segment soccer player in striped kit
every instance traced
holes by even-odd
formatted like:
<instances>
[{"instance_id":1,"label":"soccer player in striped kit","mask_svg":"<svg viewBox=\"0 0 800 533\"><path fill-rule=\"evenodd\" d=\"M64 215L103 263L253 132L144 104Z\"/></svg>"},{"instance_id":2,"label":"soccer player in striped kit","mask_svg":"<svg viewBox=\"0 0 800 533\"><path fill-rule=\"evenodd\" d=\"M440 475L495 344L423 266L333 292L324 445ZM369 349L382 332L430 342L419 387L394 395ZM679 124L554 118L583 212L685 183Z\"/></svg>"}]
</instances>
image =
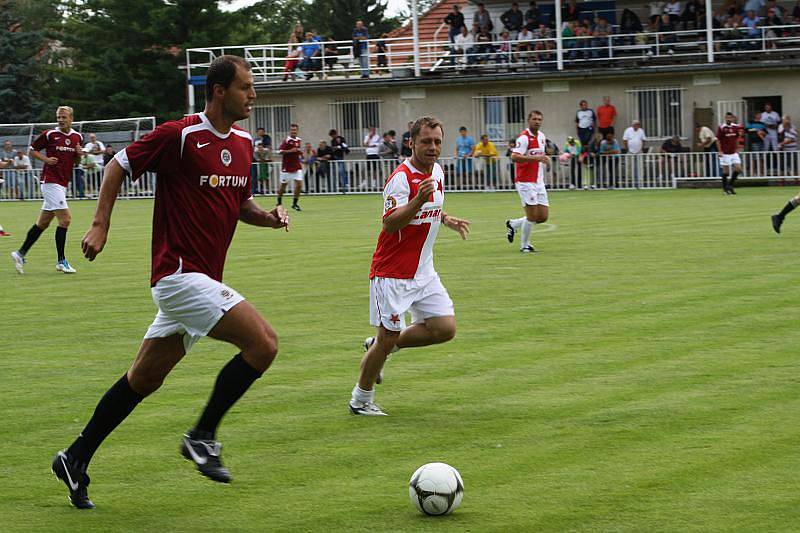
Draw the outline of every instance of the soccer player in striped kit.
<instances>
[{"instance_id":1,"label":"soccer player in striped kit","mask_svg":"<svg viewBox=\"0 0 800 533\"><path fill-rule=\"evenodd\" d=\"M535 110L528 113L528 128L520 134L510 156L515 165L515 185L520 197L525 216L515 219L506 220L507 236L508 242L513 243L516 232L521 231L521 252L526 253L536 252L530 241L533 224L547 222L549 214L549 202L545 184L545 168L551 164L550 156L545 154L546 142L546 136L541 130L544 115L539 111Z\"/></svg>"}]
</instances>

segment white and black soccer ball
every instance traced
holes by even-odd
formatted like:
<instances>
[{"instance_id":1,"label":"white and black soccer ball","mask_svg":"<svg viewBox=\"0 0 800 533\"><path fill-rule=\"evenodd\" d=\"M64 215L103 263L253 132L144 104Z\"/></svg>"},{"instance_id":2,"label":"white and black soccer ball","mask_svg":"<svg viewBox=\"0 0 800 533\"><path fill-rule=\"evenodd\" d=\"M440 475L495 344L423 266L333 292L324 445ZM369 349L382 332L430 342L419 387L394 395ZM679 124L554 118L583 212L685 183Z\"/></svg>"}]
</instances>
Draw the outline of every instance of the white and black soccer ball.
<instances>
[{"instance_id":1,"label":"white and black soccer ball","mask_svg":"<svg viewBox=\"0 0 800 533\"><path fill-rule=\"evenodd\" d=\"M443 515L453 512L460 504L463 496L464 484L458 471L448 464L436 462L426 464L417 469L412 476L409 485L409 494L412 502L420 512L432 516Z\"/></svg>"}]
</instances>

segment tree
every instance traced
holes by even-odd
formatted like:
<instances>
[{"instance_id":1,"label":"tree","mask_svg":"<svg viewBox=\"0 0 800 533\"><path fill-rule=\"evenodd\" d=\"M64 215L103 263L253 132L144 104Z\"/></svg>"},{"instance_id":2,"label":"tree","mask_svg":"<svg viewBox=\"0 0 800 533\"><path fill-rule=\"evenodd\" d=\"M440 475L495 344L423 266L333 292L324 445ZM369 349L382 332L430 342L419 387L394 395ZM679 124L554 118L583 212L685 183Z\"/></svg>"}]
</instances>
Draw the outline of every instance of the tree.
<instances>
[{"instance_id":1,"label":"tree","mask_svg":"<svg viewBox=\"0 0 800 533\"><path fill-rule=\"evenodd\" d=\"M33 6L29 3L12 0L0 0L0 123L19 123L36 121L44 108L43 94L47 84L47 74L43 66L48 61L49 49L43 26L34 24L38 15L55 6L50 2L40 2ZM32 8L36 13L31 13Z\"/></svg>"},{"instance_id":2,"label":"tree","mask_svg":"<svg viewBox=\"0 0 800 533\"><path fill-rule=\"evenodd\" d=\"M315 0L312 4L309 20L310 26L317 29L318 33L331 37L336 40L349 40L352 36L352 31L357 20L362 20L369 31L371 38L378 38L383 32L388 32L399 26L399 21L394 18L385 18L386 0Z\"/></svg>"}]
</instances>

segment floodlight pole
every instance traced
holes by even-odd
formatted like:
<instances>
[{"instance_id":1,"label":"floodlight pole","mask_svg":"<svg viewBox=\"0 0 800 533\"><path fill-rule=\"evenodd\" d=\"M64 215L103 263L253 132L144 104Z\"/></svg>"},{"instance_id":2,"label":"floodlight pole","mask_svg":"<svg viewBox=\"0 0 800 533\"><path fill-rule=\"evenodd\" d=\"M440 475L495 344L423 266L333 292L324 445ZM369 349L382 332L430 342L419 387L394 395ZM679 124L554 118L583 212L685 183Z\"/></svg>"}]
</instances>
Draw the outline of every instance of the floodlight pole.
<instances>
[{"instance_id":1,"label":"floodlight pole","mask_svg":"<svg viewBox=\"0 0 800 533\"><path fill-rule=\"evenodd\" d=\"M713 24L712 5L711 0L705 0L706 18L706 30L707 52L707 60L710 64L714 62L714 51Z\"/></svg>"},{"instance_id":2,"label":"floodlight pole","mask_svg":"<svg viewBox=\"0 0 800 533\"><path fill-rule=\"evenodd\" d=\"M419 53L418 13L417 0L411 0L412 18L413 45L414 67L414 74L416 78L421 76Z\"/></svg>"},{"instance_id":3,"label":"floodlight pole","mask_svg":"<svg viewBox=\"0 0 800 533\"><path fill-rule=\"evenodd\" d=\"M186 59L186 71L187 93L187 114L194 114L195 110L195 106L194 104L195 100L194 87L191 82L191 77L190 56L188 48L185 53Z\"/></svg>"},{"instance_id":4,"label":"floodlight pole","mask_svg":"<svg viewBox=\"0 0 800 533\"><path fill-rule=\"evenodd\" d=\"M555 30L556 34L557 56L557 70L563 70L563 44L562 31L561 0L555 0L555 14L556 26Z\"/></svg>"}]
</instances>

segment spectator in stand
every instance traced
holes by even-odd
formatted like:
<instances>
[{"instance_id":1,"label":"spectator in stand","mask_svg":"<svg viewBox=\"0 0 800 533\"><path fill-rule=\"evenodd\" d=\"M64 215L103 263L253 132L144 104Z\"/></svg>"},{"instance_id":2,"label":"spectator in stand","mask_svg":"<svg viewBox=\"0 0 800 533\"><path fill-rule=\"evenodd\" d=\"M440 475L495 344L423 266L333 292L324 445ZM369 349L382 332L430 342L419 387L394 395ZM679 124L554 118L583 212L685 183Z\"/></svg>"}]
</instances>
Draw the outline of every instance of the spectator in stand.
<instances>
[{"instance_id":1,"label":"spectator in stand","mask_svg":"<svg viewBox=\"0 0 800 533\"><path fill-rule=\"evenodd\" d=\"M363 188L366 186L371 187L377 184L379 177L379 165L376 161L380 159L380 147L382 143L382 139L381 135L377 133L377 129L375 125L370 125L362 141L362 145L365 149L366 159L368 160L367 165L367 175L366 182L363 176L359 186Z\"/></svg>"},{"instance_id":2,"label":"spectator in stand","mask_svg":"<svg viewBox=\"0 0 800 533\"><path fill-rule=\"evenodd\" d=\"M694 29L698 28L698 16L702 6L699 0L687 0L680 18L681 25L683 30Z\"/></svg>"},{"instance_id":3,"label":"spectator in stand","mask_svg":"<svg viewBox=\"0 0 800 533\"><path fill-rule=\"evenodd\" d=\"M337 180L339 189L343 194L347 192L349 188L349 178L345 162L345 156L351 152L344 137L338 134L337 130L332 129L328 132L331 139L330 145L334 153L333 160L336 161Z\"/></svg>"},{"instance_id":4,"label":"spectator in stand","mask_svg":"<svg viewBox=\"0 0 800 533\"><path fill-rule=\"evenodd\" d=\"M388 33L382 33L380 40L376 41L377 65L378 69L386 69L388 65L387 58L387 45L386 40L389 36L388 37Z\"/></svg>"},{"instance_id":5,"label":"spectator in stand","mask_svg":"<svg viewBox=\"0 0 800 533\"><path fill-rule=\"evenodd\" d=\"M581 159L583 156L581 142L572 136L567 136L564 151L570 155L569 163L570 165L570 189L578 188L582 188L582 170Z\"/></svg>"},{"instance_id":6,"label":"spectator in stand","mask_svg":"<svg viewBox=\"0 0 800 533\"><path fill-rule=\"evenodd\" d=\"M657 23L664 11L665 2L659 0L655 0L648 3L649 10L649 19L651 24Z\"/></svg>"},{"instance_id":7,"label":"spectator in stand","mask_svg":"<svg viewBox=\"0 0 800 533\"><path fill-rule=\"evenodd\" d=\"M517 33L517 44L516 48L517 54L517 61L521 63L525 63L533 48L533 42L534 36L532 32L525 27L524 27Z\"/></svg>"},{"instance_id":8,"label":"spectator in stand","mask_svg":"<svg viewBox=\"0 0 800 533\"><path fill-rule=\"evenodd\" d=\"M562 22L576 22L579 20L581 11L577 4L577 0L571 0L566 4L562 4Z\"/></svg>"},{"instance_id":9,"label":"spectator in stand","mask_svg":"<svg viewBox=\"0 0 800 533\"><path fill-rule=\"evenodd\" d=\"M269 164L271 161L271 155L270 153L263 144L257 144L254 151L253 165L256 171L252 173L254 184L254 189L262 194L266 194L269 177Z\"/></svg>"},{"instance_id":10,"label":"spectator in stand","mask_svg":"<svg viewBox=\"0 0 800 533\"><path fill-rule=\"evenodd\" d=\"M302 45L301 44L303 59L299 67L306 72L305 79L310 80L313 76L313 72L321 70L321 39L315 35L313 31L306 32L306 38Z\"/></svg>"},{"instance_id":11,"label":"spectator in stand","mask_svg":"<svg viewBox=\"0 0 800 533\"><path fill-rule=\"evenodd\" d=\"M615 133L614 125L617 115L617 111L614 105L612 105L609 96L603 96L603 105L599 106L596 111L598 130L604 136L608 133Z\"/></svg>"},{"instance_id":12,"label":"spectator in stand","mask_svg":"<svg viewBox=\"0 0 800 533\"><path fill-rule=\"evenodd\" d=\"M113 157L115 156L116 152L112 146L112 145L108 144L107 146L106 144L106 149L103 155L104 166L108 164Z\"/></svg>"},{"instance_id":13,"label":"spectator in stand","mask_svg":"<svg viewBox=\"0 0 800 533\"><path fill-rule=\"evenodd\" d=\"M740 46L738 42L743 37L739 30L742 26L741 21L741 16L737 13L732 15L725 21L724 26L725 31L721 33L722 47L723 51L734 51L738 50Z\"/></svg>"},{"instance_id":14,"label":"spectator in stand","mask_svg":"<svg viewBox=\"0 0 800 533\"><path fill-rule=\"evenodd\" d=\"M89 137L89 142L84 146L83 151L90 154L93 158L98 169L102 170L103 166L103 153L105 150L105 145L101 142L97 140L96 134L90 132Z\"/></svg>"},{"instance_id":15,"label":"spectator in stand","mask_svg":"<svg viewBox=\"0 0 800 533\"><path fill-rule=\"evenodd\" d=\"M364 79L369 78L370 73L369 68L369 42L368 44L369 35L368 30L362 20L357 20L355 28L353 29L352 36L354 45L353 52L359 59L361 78Z\"/></svg>"},{"instance_id":16,"label":"spectator in stand","mask_svg":"<svg viewBox=\"0 0 800 533\"><path fill-rule=\"evenodd\" d=\"M761 115L761 121L764 125L766 129L766 136L764 139L764 151L778 151L778 127L782 121L780 115L774 111L771 103L768 102L764 104L764 109Z\"/></svg>"},{"instance_id":17,"label":"spectator in stand","mask_svg":"<svg viewBox=\"0 0 800 533\"><path fill-rule=\"evenodd\" d=\"M339 51L338 44L330 38L324 40L323 48L324 62L324 68L331 71L335 65L339 62ZM345 70L345 77L349 77L349 71ZM346 69L350 67L345 63L344 68Z\"/></svg>"},{"instance_id":18,"label":"spectator in stand","mask_svg":"<svg viewBox=\"0 0 800 533\"><path fill-rule=\"evenodd\" d=\"M622 150L613 133L608 133L600 144L599 151L601 167L601 176L603 176L607 187L611 189L615 188L617 179L619 160L619 156Z\"/></svg>"},{"instance_id":19,"label":"spectator in stand","mask_svg":"<svg viewBox=\"0 0 800 533\"><path fill-rule=\"evenodd\" d=\"M477 5L477 9L473 17L473 24L477 24L478 28L482 30L485 28L490 35L493 30L493 24L490 13L486 9L484 3L480 2Z\"/></svg>"},{"instance_id":20,"label":"spectator in stand","mask_svg":"<svg viewBox=\"0 0 800 533\"><path fill-rule=\"evenodd\" d=\"M591 46L593 47L592 54L594 58L604 57L609 57L609 50L612 43L609 37L614 33L612 25L600 14L596 19L596 23L593 29L592 35L593 37Z\"/></svg>"},{"instance_id":21,"label":"spectator in stand","mask_svg":"<svg viewBox=\"0 0 800 533\"><path fill-rule=\"evenodd\" d=\"M382 142L379 148L379 155L381 159L388 160L398 160L399 151L397 145L390 132L385 132L382 138Z\"/></svg>"},{"instance_id":22,"label":"spectator in stand","mask_svg":"<svg viewBox=\"0 0 800 533\"><path fill-rule=\"evenodd\" d=\"M2 157L0 157L0 160L7 163L11 162L15 156L16 153L14 149L13 144L10 140L6 140L3 144L3 150Z\"/></svg>"},{"instance_id":23,"label":"spectator in stand","mask_svg":"<svg viewBox=\"0 0 800 533\"><path fill-rule=\"evenodd\" d=\"M412 153L411 144L411 129L413 125L413 122L407 122L407 131L403 134L401 144L400 151L401 157L411 157Z\"/></svg>"},{"instance_id":24,"label":"spectator in stand","mask_svg":"<svg viewBox=\"0 0 800 533\"><path fill-rule=\"evenodd\" d=\"M508 10L501 15L501 21L508 32L511 39L516 40L519 33L523 26L524 19L523 14L519 7L518 2L513 2L509 10Z\"/></svg>"},{"instance_id":25,"label":"spectator in stand","mask_svg":"<svg viewBox=\"0 0 800 533\"><path fill-rule=\"evenodd\" d=\"M761 19L754 10L750 10L742 20L742 26L748 28L747 33L747 38L750 39L748 45L750 49L757 49L761 47L760 36L761 38Z\"/></svg>"},{"instance_id":26,"label":"spectator in stand","mask_svg":"<svg viewBox=\"0 0 800 533\"><path fill-rule=\"evenodd\" d=\"M631 9L624 9L621 15L621 19L619 32L625 35L624 37L620 37L614 40L617 42L624 45L630 45L634 43L636 36L633 35L642 33L644 29L638 16Z\"/></svg>"},{"instance_id":27,"label":"spectator in stand","mask_svg":"<svg viewBox=\"0 0 800 533\"><path fill-rule=\"evenodd\" d=\"M664 14L668 15L669 21L674 25L678 23L680 19L681 11L681 4L679 0L673 0L664 5Z\"/></svg>"},{"instance_id":28,"label":"spectator in stand","mask_svg":"<svg viewBox=\"0 0 800 533\"><path fill-rule=\"evenodd\" d=\"M798 168L798 133L791 121L791 117L785 114L782 118L782 122L779 127L778 132L780 142L779 149L784 153L782 161L782 167L785 175L792 176L796 176Z\"/></svg>"},{"instance_id":29,"label":"spectator in stand","mask_svg":"<svg viewBox=\"0 0 800 533\"><path fill-rule=\"evenodd\" d=\"M673 154L666 159L666 176L677 176L685 174L685 159L677 154L680 154L690 152L690 148L683 146L680 137L677 135L673 135L670 139L663 141L661 148L662 152L666 154Z\"/></svg>"},{"instance_id":30,"label":"spectator in stand","mask_svg":"<svg viewBox=\"0 0 800 533\"><path fill-rule=\"evenodd\" d=\"M272 158L272 140L263 127L258 127L254 141L254 146L263 145L268 154L268 158Z\"/></svg>"},{"instance_id":31,"label":"spectator in stand","mask_svg":"<svg viewBox=\"0 0 800 533\"><path fill-rule=\"evenodd\" d=\"M461 28L465 26L465 22L463 14L461 13L458 5L453 5L452 10L444 19L444 23L449 25L448 34L450 42L455 42L455 38L461 33Z\"/></svg>"},{"instance_id":32,"label":"spectator in stand","mask_svg":"<svg viewBox=\"0 0 800 533\"><path fill-rule=\"evenodd\" d=\"M332 178L332 174L330 166L330 162L334 159L334 152L331 146L328 145L325 140L320 140L316 152L318 166L317 171L318 177L326 182L326 192L334 192L334 183Z\"/></svg>"},{"instance_id":33,"label":"spectator in stand","mask_svg":"<svg viewBox=\"0 0 800 533\"><path fill-rule=\"evenodd\" d=\"M659 55L663 49L666 49L667 54L672 55L674 54L674 44L677 40L675 33L675 26L670 17L665 13L658 22L656 29L661 35L659 36L660 44L660 50L654 46L647 53L648 56Z\"/></svg>"},{"instance_id":34,"label":"spectator in stand","mask_svg":"<svg viewBox=\"0 0 800 533\"><path fill-rule=\"evenodd\" d=\"M577 41L574 37L575 35L574 25L576 24L572 21L567 21L562 26L562 45L566 54L568 59L573 60L577 58L578 53L576 49Z\"/></svg>"},{"instance_id":35,"label":"spectator in stand","mask_svg":"<svg viewBox=\"0 0 800 533\"><path fill-rule=\"evenodd\" d=\"M509 32L504 30L501 34L500 39L501 43L497 50L497 53L495 57L495 61L500 64L507 66L509 66L512 61L512 56L513 52Z\"/></svg>"},{"instance_id":36,"label":"spectator in stand","mask_svg":"<svg viewBox=\"0 0 800 533\"><path fill-rule=\"evenodd\" d=\"M627 153L633 156L626 158L626 167L630 169L631 178L637 189L641 186L641 174L642 162L639 156L645 152L647 139L645 130L641 128L641 124L639 120L633 120L631 126L624 131L623 138L623 147Z\"/></svg>"},{"instance_id":37,"label":"spectator in stand","mask_svg":"<svg viewBox=\"0 0 800 533\"><path fill-rule=\"evenodd\" d=\"M665 140L662 144L661 148L662 152L671 154L688 152L690 151L689 147L684 147L679 136L674 134L670 139Z\"/></svg>"},{"instance_id":38,"label":"spectator in stand","mask_svg":"<svg viewBox=\"0 0 800 533\"><path fill-rule=\"evenodd\" d=\"M539 27L541 15L540 11L535 1L531 1L529 4L529 8L526 11L524 15L524 19L526 23L532 25L528 28L532 31Z\"/></svg>"},{"instance_id":39,"label":"spectator in stand","mask_svg":"<svg viewBox=\"0 0 800 533\"><path fill-rule=\"evenodd\" d=\"M8 180L7 186L10 198L24 199L27 198L27 190L30 180L32 167L29 156L22 149L18 149L10 164L17 172L7 174Z\"/></svg>"},{"instance_id":40,"label":"spectator in stand","mask_svg":"<svg viewBox=\"0 0 800 533\"><path fill-rule=\"evenodd\" d=\"M762 26L766 28L765 35L768 41L766 44L767 48L773 49L777 48L776 40L785 34L785 30L774 28L784 24L781 18L775 8L767 8L767 15L764 19Z\"/></svg>"},{"instance_id":41,"label":"spectator in stand","mask_svg":"<svg viewBox=\"0 0 800 533\"><path fill-rule=\"evenodd\" d=\"M468 30L466 26L462 26L461 33L455 39L454 45L455 53L458 58L459 68L462 68L465 64L471 66L476 60L474 47L475 43L474 37Z\"/></svg>"},{"instance_id":42,"label":"spectator in stand","mask_svg":"<svg viewBox=\"0 0 800 533\"><path fill-rule=\"evenodd\" d=\"M477 158L481 163L485 177L486 190L493 191L497 185L497 163L499 158L499 154L494 144L489 139L486 133L481 136L481 142L476 145L473 150L472 157Z\"/></svg>"},{"instance_id":43,"label":"spectator in stand","mask_svg":"<svg viewBox=\"0 0 800 533\"><path fill-rule=\"evenodd\" d=\"M774 12L773 14L779 19L784 19L786 16L786 11L784 8L777 4L776 0L767 0L766 5L764 9L764 13L769 14L770 10Z\"/></svg>"},{"instance_id":44,"label":"spectator in stand","mask_svg":"<svg viewBox=\"0 0 800 533\"><path fill-rule=\"evenodd\" d=\"M752 121L746 124L747 144L747 150L753 152L764 151L764 141L767 136L767 129L765 125L761 120L761 113L756 113Z\"/></svg>"},{"instance_id":45,"label":"spectator in stand","mask_svg":"<svg viewBox=\"0 0 800 533\"><path fill-rule=\"evenodd\" d=\"M317 173L317 157L316 152L311 143L306 142L301 155L301 162L304 167L305 175L308 177L309 187L312 182L312 178L316 178L316 190L319 190L319 177Z\"/></svg>"},{"instance_id":46,"label":"spectator in stand","mask_svg":"<svg viewBox=\"0 0 800 533\"><path fill-rule=\"evenodd\" d=\"M589 144L594 133L595 129L596 116L593 110L589 108L586 100L581 100L579 104L579 109L576 113L575 121L576 125L578 138L583 146L585 146Z\"/></svg>"},{"instance_id":47,"label":"spectator in stand","mask_svg":"<svg viewBox=\"0 0 800 533\"><path fill-rule=\"evenodd\" d=\"M546 25L542 23L534 34L535 45L535 49L537 52L537 59L541 66L543 62L550 63L553 59L552 49L553 51L556 47L556 43L553 35L550 29Z\"/></svg>"},{"instance_id":48,"label":"spectator in stand","mask_svg":"<svg viewBox=\"0 0 800 533\"><path fill-rule=\"evenodd\" d=\"M457 158L457 174L461 176L472 173L472 162L471 158L475 147L475 141L468 133L467 129L464 125L459 128L459 135L456 139L456 147L455 154Z\"/></svg>"},{"instance_id":49,"label":"spectator in stand","mask_svg":"<svg viewBox=\"0 0 800 533\"><path fill-rule=\"evenodd\" d=\"M800 24L800 0L798 0L793 8L791 16L794 24Z\"/></svg>"},{"instance_id":50,"label":"spectator in stand","mask_svg":"<svg viewBox=\"0 0 800 533\"><path fill-rule=\"evenodd\" d=\"M303 38L298 39L296 32L293 31L289 37L287 45L287 54L284 66L283 82L287 81L290 76L292 81L296 80L296 76L295 72L300 62L302 51L299 45Z\"/></svg>"},{"instance_id":51,"label":"spectator in stand","mask_svg":"<svg viewBox=\"0 0 800 533\"><path fill-rule=\"evenodd\" d=\"M98 187L91 187L96 190L99 189L99 182L102 175L102 170L96 162L95 157L84 151L81 156L79 165L75 170L73 184L74 189L73 196L82 199L86 198L85 190L86 186L86 179L90 180L90 183L98 182Z\"/></svg>"},{"instance_id":52,"label":"spectator in stand","mask_svg":"<svg viewBox=\"0 0 800 533\"><path fill-rule=\"evenodd\" d=\"M743 10L745 12L752 11L757 14L760 13L766 4L766 0L746 0Z\"/></svg>"},{"instance_id":53,"label":"spectator in stand","mask_svg":"<svg viewBox=\"0 0 800 533\"><path fill-rule=\"evenodd\" d=\"M705 153L714 154L718 153L718 139L712 130L706 126L702 126L697 122L695 129L698 141L697 145L697 149ZM705 157L706 177L716 176L719 174L718 163L716 155L709 155Z\"/></svg>"},{"instance_id":54,"label":"spectator in stand","mask_svg":"<svg viewBox=\"0 0 800 533\"><path fill-rule=\"evenodd\" d=\"M516 139L513 138L508 140L507 145L507 149L505 153L505 158L509 161L507 165L508 175L513 185L515 178L515 163L510 160L511 156L516 145Z\"/></svg>"},{"instance_id":55,"label":"spectator in stand","mask_svg":"<svg viewBox=\"0 0 800 533\"><path fill-rule=\"evenodd\" d=\"M495 51L493 45L491 44L492 38L487 27L483 27L478 35L476 39L476 62L486 64L491 59Z\"/></svg>"}]
</instances>

